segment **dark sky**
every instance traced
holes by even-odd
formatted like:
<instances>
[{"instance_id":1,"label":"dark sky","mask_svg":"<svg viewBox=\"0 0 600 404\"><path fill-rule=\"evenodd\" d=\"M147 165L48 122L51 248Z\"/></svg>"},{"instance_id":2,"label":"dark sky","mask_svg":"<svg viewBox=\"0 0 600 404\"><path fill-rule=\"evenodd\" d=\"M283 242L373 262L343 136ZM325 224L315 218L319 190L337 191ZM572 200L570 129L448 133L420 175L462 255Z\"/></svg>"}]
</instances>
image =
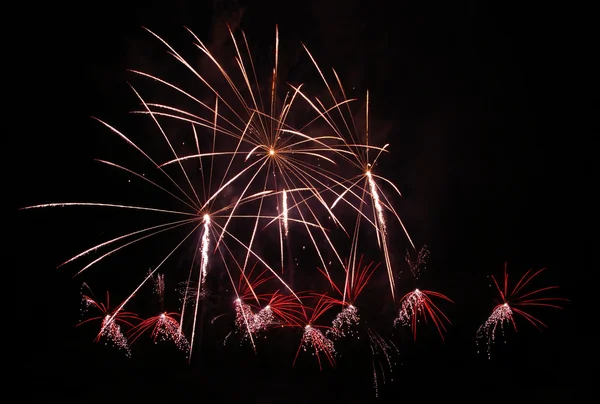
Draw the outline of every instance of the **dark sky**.
<instances>
[{"instance_id":1,"label":"dark sky","mask_svg":"<svg viewBox=\"0 0 600 404\"><path fill-rule=\"evenodd\" d=\"M178 65L142 26L149 28L177 47L193 51L187 25L217 54L227 55L224 23L244 30L263 65L271 54L275 24L279 24L282 52L282 76L294 83L304 82L313 95L324 90L300 44L305 43L322 67L334 66L351 95L362 99L369 88L372 139L379 144L390 143L392 152L379 166L405 194L398 206L417 244L428 244L433 255L422 283L453 298L456 304L447 309L453 323L443 345L430 329L415 345L406 335L395 337L402 350L392 384L381 390L385 398L453 399L567 401L588 382L578 365L584 362L587 331L577 324L578 285L590 275L581 274L582 244L575 236L577 208L572 195L576 187L571 178L574 163L563 109L565 91L562 28L552 22L559 10L482 5L478 2L453 2L443 6L400 2L392 8L382 1L228 2L175 1L88 2L82 9L51 9L54 17L43 18L26 72L31 72L23 107L37 112L20 128L15 148L20 159L11 169L15 207L58 201L100 200L110 202L140 201L150 195L127 185L122 174L93 162L94 157L128 161L132 154L123 151L124 145L90 117L96 116L130 134L150 129L126 113L136 107L136 99L127 82L149 94L164 91L159 85L150 85L125 69L148 71L187 86L197 85L180 75ZM18 273L8 325L19 351L6 344L10 357L16 359L16 375L26 381L20 393L47 399L167 399L266 402L316 402L323 400L373 398L369 356L348 353L335 371L320 371L308 358L291 370L289 348L272 343L256 356L247 348L223 349L224 329L206 330L202 351L190 366L177 350L141 343L131 360L92 342L94 330L74 327L79 318L79 285L86 280L96 291L129 289L124 279L139 279L114 268L101 268L84 278L71 279L78 265L55 269L60 262L102 239L129 216L68 208L10 213L15 226L12 271ZM540 333L522 320L518 331L490 362L475 354L475 331L496 303L487 275L500 274L505 260L516 277L531 267L548 267L543 282L561 284L561 295L572 300L563 312L551 309L539 312L550 328ZM138 248L122 257L122 267L143 275L146 251ZM393 252L397 261L402 260L404 245ZM146 143L151 151L159 152L162 144ZM129 219L143 223L138 215Z\"/></svg>"}]
</instances>

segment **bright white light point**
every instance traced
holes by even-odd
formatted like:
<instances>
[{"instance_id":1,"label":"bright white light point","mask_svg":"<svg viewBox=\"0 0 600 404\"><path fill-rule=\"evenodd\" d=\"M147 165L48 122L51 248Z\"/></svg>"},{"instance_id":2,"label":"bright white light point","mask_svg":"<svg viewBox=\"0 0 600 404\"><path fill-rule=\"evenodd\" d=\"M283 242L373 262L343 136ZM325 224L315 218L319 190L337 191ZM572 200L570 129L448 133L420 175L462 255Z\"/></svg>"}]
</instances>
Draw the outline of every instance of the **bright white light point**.
<instances>
[{"instance_id":1,"label":"bright white light point","mask_svg":"<svg viewBox=\"0 0 600 404\"><path fill-rule=\"evenodd\" d=\"M203 218L205 223L210 223L210 216L207 214L205 214Z\"/></svg>"},{"instance_id":2,"label":"bright white light point","mask_svg":"<svg viewBox=\"0 0 600 404\"><path fill-rule=\"evenodd\" d=\"M305 328L305 329L309 329L312 327L310 325L306 325Z\"/></svg>"},{"instance_id":3,"label":"bright white light point","mask_svg":"<svg viewBox=\"0 0 600 404\"><path fill-rule=\"evenodd\" d=\"M269 153L272 157L275 153L274 148L273 150L272 147L269 151Z\"/></svg>"},{"instance_id":4,"label":"bright white light point","mask_svg":"<svg viewBox=\"0 0 600 404\"><path fill-rule=\"evenodd\" d=\"M420 292L418 288L414 290L416 291L414 292L418 292L416 293Z\"/></svg>"},{"instance_id":5,"label":"bright white light point","mask_svg":"<svg viewBox=\"0 0 600 404\"><path fill-rule=\"evenodd\" d=\"M504 307L508 307L509 306L508 303L504 303Z\"/></svg>"},{"instance_id":6,"label":"bright white light point","mask_svg":"<svg viewBox=\"0 0 600 404\"><path fill-rule=\"evenodd\" d=\"M270 309L270 305L268 305L264 308L268 310Z\"/></svg>"},{"instance_id":7,"label":"bright white light point","mask_svg":"<svg viewBox=\"0 0 600 404\"><path fill-rule=\"evenodd\" d=\"M238 297L235 301L235 302L240 303L241 301L240 297L239 299Z\"/></svg>"}]
</instances>

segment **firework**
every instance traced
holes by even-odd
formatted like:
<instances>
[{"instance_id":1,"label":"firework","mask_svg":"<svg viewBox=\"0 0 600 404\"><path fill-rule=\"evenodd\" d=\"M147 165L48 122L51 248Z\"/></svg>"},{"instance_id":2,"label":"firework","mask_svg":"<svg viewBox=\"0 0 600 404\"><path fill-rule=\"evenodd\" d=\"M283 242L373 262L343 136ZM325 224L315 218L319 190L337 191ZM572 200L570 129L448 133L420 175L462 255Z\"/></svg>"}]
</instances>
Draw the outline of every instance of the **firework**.
<instances>
[{"instance_id":1,"label":"firework","mask_svg":"<svg viewBox=\"0 0 600 404\"><path fill-rule=\"evenodd\" d=\"M84 283L82 286L82 304L83 306L82 313L86 313L89 309L94 309L100 312L101 315L84 320L76 325L79 326L94 321L101 320L100 331L94 341L97 342L104 338L115 347L125 352L128 357L131 357L131 352L128 340L122 330L121 326L134 327L133 322L140 320L136 313L122 311L118 313L111 312L110 307L110 296L108 290L106 293L106 303L98 302L93 298L93 294L88 285Z\"/></svg>"},{"instance_id":2,"label":"firework","mask_svg":"<svg viewBox=\"0 0 600 404\"><path fill-rule=\"evenodd\" d=\"M169 313L165 312L142 321L137 326L133 328L129 336L131 340L131 343L135 342L139 337L147 331L151 330L150 335L154 342L163 341L170 341L174 342L177 348L185 352L188 352L190 347L188 341L180 330L180 325L176 318L180 313Z\"/></svg>"},{"instance_id":3,"label":"firework","mask_svg":"<svg viewBox=\"0 0 600 404\"><path fill-rule=\"evenodd\" d=\"M413 337L416 341L417 333L417 324L421 318L427 323L429 320L433 322L442 340L444 340L443 332L446 332L446 323L451 324L448 318L436 304L432 301L431 297L439 298L447 301L453 303L447 296L437 292L426 290L416 289L408 293L400 300L400 307L397 318L394 321L395 326L399 324L412 327Z\"/></svg>"},{"instance_id":4,"label":"firework","mask_svg":"<svg viewBox=\"0 0 600 404\"><path fill-rule=\"evenodd\" d=\"M294 365L301 350L308 351L312 351L312 354L316 356L320 369L322 370L321 354L327 359L332 366L335 364L335 358L336 352L334 344L321 330L327 330L331 327L316 325L315 323L324 313L334 306L334 303L322 297L320 297L313 309L309 317L305 312L305 323L302 336L301 341L294 359Z\"/></svg>"},{"instance_id":5,"label":"firework","mask_svg":"<svg viewBox=\"0 0 600 404\"><path fill-rule=\"evenodd\" d=\"M205 281L210 272L211 260L218 256L232 280L231 269L247 272L249 259L257 259L300 302L298 296L270 265L254 251L258 232L278 222L281 258L280 265L284 267L284 239L293 223L299 224L306 231L323 266L327 270L322 250L327 247L337 254L317 209L327 212L337 226L341 225L321 195L320 178L329 178L326 168L315 169L305 158L318 158L334 166L334 157L344 152L336 146L343 144L337 136L313 136L294 129L286 121L297 97L299 88L287 94L282 106L276 101L278 44L276 48L275 66L271 80L270 108L264 109L261 91L255 91L249 80L256 75L247 42L244 35L245 55L232 31L231 35L244 85L237 88L229 74L195 35L197 46L218 70L236 95L235 104L227 100L197 71L166 42L152 32L189 71L203 83L214 97L215 103L210 105L162 79L140 72L134 72L170 87L194 102L204 112L196 114L167 105L147 102L135 89L135 94L143 107L139 112L150 117L173 155L171 160L159 163L131 139L107 123L99 121L153 164L174 191L132 169L104 160L99 162L137 177L170 196L185 209L165 209L117 204L84 202L55 203L28 207L85 206L134 210L182 217L158 225L141 229L106 241L90 248L65 261L61 266L75 261L101 249L113 247L82 268L78 274L128 246L159 234L187 227L189 231L171 251L141 282L117 309L117 314L180 247L197 232L201 233L196 250L200 252L200 269L190 269L184 300L194 297L191 342L195 337L201 297L205 294ZM184 123L191 128L197 153L183 155L176 150L159 119L167 118ZM180 185L169 170L174 165L186 181ZM199 180L192 181L191 166L194 162L200 169ZM252 230L246 225L232 225L233 221L250 221ZM240 190L233 198L227 195L233 187ZM279 212L275 215L267 214L267 205ZM188 289L191 284L197 285L194 293ZM246 91L250 94L246 98L241 94ZM196 189L195 184L201 184L201 189Z\"/></svg>"},{"instance_id":6,"label":"firework","mask_svg":"<svg viewBox=\"0 0 600 404\"><path fill-rule=\"evenodd\" d=\"M307 52L322 78L333 100L329 105L304 91L302 85L289 85L285 97L279 97L280 85L278 75L279 35L276 29L274 65L264 90L258 78L246 36L230 33L235 69L228 69L228 62L219 59L191 32L194 43L217 76L199 71L161 37L149 31L205 90L200 96L160 78L140 71L132 72L167 87L182 96L183 101L172 104L151 101L133 89L141 107L135 112L148 118L169 155L153 157L132 139L102 120L97 120L138 154L143 163L150 162L155 170L146 174L107 160L97 160L101 164L141 180L143 184L170 197L172 205L161 207L89 202L54 203L29 207L34 208L67 206L108 208L142 212L158 216L162 222L106 240L66 260L60 266L82 261L94 253L99 253L77 271L79 275L131 245L160 236L166 236L168 250L116 309L103 312L102 333L121 335L123 341L136 341L147 332L154 341L169 340L191 357L195 341L200 338L204 314L209 308L207 296L215 297L211 279L219 280L219 270L231 284L232 294L226 297L228 315L235 311L235 331L243 341L250 341L256 351L255 338L276 327L301 330L302 334L294 364L301 350L313 352L321 369L323 356L334 366L336 353L333 339L358 332L360 317L356 301L379 265L364 265L362 257L358 258L359 229L362 223L372 227L384 261L393 297L395 292L395 278L390 260L389 237L393 228L386 220L395 216L407 235L404 225L386 193L390 188L400 196L399 188L375 170L379 157L388 152L388 145L379 147L369 144L369 96L367 92L365 133L356 129L348 99L335 72L341 97L336 96L311 54ZM286 280L286 270L298 245L292 237L302 237L317 259L319 268L335 296L309 291L297 293ZM180 314L165 310L165 276L169 259L186 244L193 244L193 256L185 280L179 284L182 304ZM128 314L124 309L142 288L152 283L161 308L137 325L123 322ZM392 349L375 331L368 331L372 355L386 355ZM341 207L357 213L352 238L337 214ZM294 108L299 103L309 104L311 116L307 122L292 125ZM164 122L187 128L186 141L194 150L183 150L182 139L171 136ZM329 326L317 324L323 315L335 306L342 308ZM334 243L334 233L351 239L349 254ZM128 333L122 334L118 321L132 328ZM323 122L327 132L314 125ZM190 331L187 339L183 329Z\"/></svg>"},{"instance_id":7,"label":"firework","mask_svg":"<svg viewBox=\"0 0 600 404\"><path fill-rule=\"evenodd\" d=\"M425 245L418 251L415 258L409 249L406 251L405 260L407 263L411 272L416 279L418 279L421 273L426 269L426 265L428 260L430 256L430 252Z\"/></svg>"},{"instance_id":8,"label":"firework","mask_svg":"<svg viewBox=\"0 0 600 404\"><path fill-rule=\"evenodd\" d=\"M392 341L388 341L383 338L375 331L370 328L367 330L370 350L372 355L373 386L375 391L375 396L378 397L380 388L379 383L380 379L384 385L387 381L385 368L391 373L395 364L392 360L393 356L399 354L399 351Z\"/></svg>"},{"instance_id":9,"label":"firework","mask_svg":"<svg viewBox=\"0 0 600 404\"><path fill-rule=\"evenodd\" d=\"M357 299L380 264L374 265L374 261L367 264L362 263L363 257L361 256L357 266L352 265L349 259L344 268L346 274L344 282L343 291L328 277L334 290L338 294L339 298L332 297L326 294L316 294L321 298L333 305L340 305L342 309L333 320L331 328L326 331L327 335L333 338L339 338L348 335L354 335L360 322L360 318L356 304ZM323 275L326 275L323 270L320 270Z\"/></svg>"},{"instance_id":10,"label":"firework","mask_svg":"<svg viewBox=\"0 0 600 404\"><path fill-rule=\"evenodd\" d=\"M495 287L499 294L501 301L493 310L491 314L481 326L477 330L477 341L484 340L487 346L487 351L488 359L491 359L491 346L495 341L498 333L504 333L505 326L510 324L516 332L517 326L515 320L515 314L519 315L539 330L542 328L547 328L547 325L540 320L524 310L525 307L546 307L562 309L559 303L568 301L567 299L555 297L539 297L542 293L559 288L556 286L550 286L527 291L527 287L531 282L535 278L545 270L545 268L535 271L531 269L524 274L512 289L509 290L507 264L505 261L502 287L493 275L491 277Z\"/></svg>"}]
</instances>

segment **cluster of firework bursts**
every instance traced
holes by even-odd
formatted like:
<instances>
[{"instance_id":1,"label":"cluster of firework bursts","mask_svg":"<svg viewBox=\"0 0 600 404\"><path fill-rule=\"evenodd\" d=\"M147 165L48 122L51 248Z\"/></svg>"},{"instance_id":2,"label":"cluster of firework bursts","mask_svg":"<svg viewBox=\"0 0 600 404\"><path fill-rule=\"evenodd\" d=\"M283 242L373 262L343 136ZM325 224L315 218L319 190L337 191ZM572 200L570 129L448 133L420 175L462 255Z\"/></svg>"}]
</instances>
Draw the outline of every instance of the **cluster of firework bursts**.
<instances>
[{"instance_id":1,"label":"cluster of firework bursts","mask_svg":"<svg viewBox=\"0 0 600 404\"><path fill-rule=\"evenodd\" d=\"M357 337L369 342L376 391L385 365L391 369L397 348L360 319L367 304L359 298L376 272L384 273L398 314L393 324L410 326L416 339L418 322L432 323L442 338L450 322L438 304L453 301L439 292L417 289L397 299L398 268L392 267L390 233L401 230L408 245L406 263L417 281L430 253L424 246L418 251L394 206L393 199L401 196L398 187L376 170L379 157L389 152L387 144L381 147L372 145L369 138L369 95L367 91L364 118L357 122L349 99L335 70L332 81L306 50L326 89L326 97L311 96L298 85L287 84L286 97L280 98L279 61L279 39L276 33L274 64L265 87L261 88L246 36L231 34L235 70L229 73L228 62L221 61L190 31L197 47L215 72L205 76L164 40L152 33L207 91L199 96L164 79L137 71L133 72L160 84L192 103L189 110L170 104L147 101L134 89L142 109L136 112L149 117L171 156L158 162L129 137L107 123L98 120L155 168L159 179L107 160L97 161L121 171L172 198L173 206L161 207L84 202L57 203L27 207L82 206L121 209L177 218L110 239L67 260L61 266L102 250L109 249L79 270L78 275L124 248L149 238L186 229L182 236L171 236L174 248L157 264L118 306L111 308L107 292L105 304L97 301L86 284L83 294L84 305L99 314L82 322L100 321L98 340L110 342L130 354L130 345L145 334L155 341L171 341L191 358L206 309L204 303L217 289L210 287L213 272L224 274L234 293L228 301L235 328L224 340L235 336L256 348L255 340L275 327L299 330L299 345L294 363L302 351L311 351L321 367L323 359L334 365L337 340ZM545 325L518 307L528 305L556 307L550 300L532 296L548 288L515 297L540 271L523 277L509 296L507 292L507 274L501 294L503 301L479 330L477 336L492 342L497 331L519 314L536 326ZM182 306L177 313L165 311L165 273L169 274L167 260L186 243L193 245L192 265L185 279L178 279ZM152 283L160 307L152 317L144 319L125 309L141 288ZM164 122L184 125L194 151L179 152L181 140L169 136ZM318 278L325 287L320 291L295 291L293 279ZM314 275L290 258L300 244L304 260L314 256ZM313 115L300 125L293 110L300 103ZM359 252L364 244L383 264L367 263ZM324 313L331 313L332 319L325 321Z\"/></svg>"}]
</instances>

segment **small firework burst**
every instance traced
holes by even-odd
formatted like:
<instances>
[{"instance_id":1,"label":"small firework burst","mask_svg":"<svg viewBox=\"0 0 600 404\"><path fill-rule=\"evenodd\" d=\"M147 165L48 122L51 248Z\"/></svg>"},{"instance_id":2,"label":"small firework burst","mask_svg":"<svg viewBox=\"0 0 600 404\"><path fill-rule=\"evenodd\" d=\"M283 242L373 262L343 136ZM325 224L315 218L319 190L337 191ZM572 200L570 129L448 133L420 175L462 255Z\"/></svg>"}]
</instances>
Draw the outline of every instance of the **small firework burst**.
<instances>
[{"instance_id":1,"label":"small firework burst","mask_svg":"<svg viewBox=\"0 0 600 404\"><path fill-rule=\"evenodd\" d=\"M322 370L321 354L323 354L332 366L335 365L335 358L336 352L334 344L320 329L330 329L330 327L315 325L315 321L336 304L322 296L321 296L312 310L310 317L304 312L306 324L303 329L303 333L299 347L294 360L294 365L298 357L300 351L302 348L305 352L311 350L312 354L316 356L320 369Z\"/></svg>"},{"instance_id":2,"label":"small firework burst","mask_svg":"<svg viewBox=\"0 0 600 404\"><path fill-rule=\"evenodd\" d=\"M190 345L184 335L181 331L179 322L174 318L180 314L177 313L165 313L146 319L136 326L131 332L131 343L135 342L142 334L151 329L152 329L150 336L156 344L160 341L172 341L178 349L187 353L189 351Z\"/></svg>"},{"instance_id":3,"label":"small firework burst","mask_svg":"<svg viewBox=\"0 0 600 404\"><path fill-rule=\"evenodd\" d=\"M356 335L358 326L360 322L360 317L355 303L361 293L366 286L374 272L378 268L380 264L374 265L374 261L368 264L362 264L363 257L361 256L357 264L356 260L347 261L345 267L346 274L343 291L334 283L325 271L319 269L322 274L326 277L340 298L334 298L327 295L316 295L333 305L338 305L342 306L342 310L337 314L332 323L332 327L325 332L328 337L337 338Z\"/></svg>"},{"instance_id":4,"label":"small firework burst","mask_svg":"<svg viewBox=\"0 0 600 404\"><path fill-rule=\"evenodd\" d=\"M126 337L123 333L119 324L117 324L111 316L107 314L104 318L102 322L101 328L100 335L105 338L115 347L119 349L124 351L128 357L131 357L131 352L128 341Z\"/></svg>"},{"instance_id":5,"label":"small firework burst","mask_svg":"<svg viewBox=\"0 0 600 404\"><path fill-rule=\"evenodd\" d=\"M235 302L235 311L236 315L235 319L235 323L237 331L241 335L243 339L249 338L253 332L254 320L255 315L253 311L251 306L243 302L238 298Z\"/></svg>"},{"instance_id":6,"label":"small firework burst","mask_svg":"<svg viewBox=\"0 0 600 404\"><path fill-rule=\"evenodd\" d=\"M326 335L335 338L340 338L348 335L352 336L355 335L357 326L358 326L360 319L356 307L350 304L342 309L342 311L337 314L332 323L332 327L326 331Z\"/></svg>"},{"instance_id":7,"label":"small firework burst","mask_svg":"<svg viewBox=\"0 0 600 404\"><path fill-rule=\"evenodd\" d=\"M102 320L100 331L95 340L97 342L104 338L113 346L125 352L129 358L131 355L128 340L122 331L121 324L129 327L133 327L132 321L136 321L140 319L135 313L123 311L110 312L110 295L106 291L106 303L99 302L92 298L93 294L88 285L84 283L82 286L82 301L83 307L82 312L86 312L92 308L100 311L102 315L90 318L80 322L77 326L96 320ZM88 294L83 293L84 289L88 290Z\"/></svg>"},{"instance_id":8,"label":"small firework burst","mask_svg":"<svg viewBox=\"0 0 600 404\"><path fill-rule=\"evenodd\" d=\"M164 302L165 285L164 274L159 273L154 278L154 291L159 297L159 301Z\"/></svg>"},{"instance_id":9,"label":"small firework burst","mask_svg":"<svg viewBox=\"0 0 600 404\"><path fill-rule=\"evenodd\" d=\"M480 327L478 328L476 337L478 342L482 338L487 340L487 350L488 358L491 359L491 346L495 341L498 330L504 334L504 325L512 322L514 327L514 321L513 312L507 302L496 306L492 313Z\"/></svg>"},{"instance_id":10,"label":"small firework burst","mask_svg":"<svg viewBox=\"0 0 600 404\"><path fill-rule=\"evenodd\" d=\"M305 325L304 331L301 342L301 346L305 352L311 349L315 351L312 353L318 357L321 352L332 362L336 353L334 343L322 333L319 329L314 327L311 325Z\"/></svg>"},{"instance_id":11,"label":"small firework burst","mask_svg":"<svg viewBox=\"0 0 600 404\"><path fill-rule=\"evenodd\" d=\"M430 319L434 324L443 341L444 337L442 333L446 331L446 323L450 324L450 320L432 300L429 296L437 297L447 301L452 302L449 298L444 295L437 292L417 289L406 294L400 301L400 309L397 317L394 321L395 327L399 324L412 327L414 340L416 340L417 330L417 324L422 317L426 323Z\"/></svg>"},{"instance_id":12,"label":"small firework burst","mask_svg":"<svg viewBox=\"0 0 600 404\"><path fill-rule=\"evenodd\" d=\"M545 268L535 271L531 269L526 272L517 283L513 289L509 291L508 281L507 264L505 261L503 285L502 288L492 274L491 278L501 299L501 303L495 306L491 314L486 320L478 329L476 334L476 338L478 345L480 340L485 340L487 347L487 351L488 359L491 359L491 346L496 340L498 331L505 333L504 325L510 323L517 332L517 328L514 316L518 314L539 330L542 327L547 328L547 325L537 318L522 309L522 307L546 307L562 309L557 303L569 301L567 299L554 297L537 297L541 293L558 288L558 286L549 286L523 293L523 289L536 277L545 270Z\"/></svg>"},{"instance_id":13,"label":"small firework burst","mask_svg":"<svg viewBox=\"0 0 600 404\"><path fill-rule=\"evenodd\" d=\"M418 252L414 258L410 250L406 250L405 260L407 263L411 272L416 279L418 279L421 273L425 271L428 260L430 256L430 252L425 244Z\"/></svg>"}]
</instances>

